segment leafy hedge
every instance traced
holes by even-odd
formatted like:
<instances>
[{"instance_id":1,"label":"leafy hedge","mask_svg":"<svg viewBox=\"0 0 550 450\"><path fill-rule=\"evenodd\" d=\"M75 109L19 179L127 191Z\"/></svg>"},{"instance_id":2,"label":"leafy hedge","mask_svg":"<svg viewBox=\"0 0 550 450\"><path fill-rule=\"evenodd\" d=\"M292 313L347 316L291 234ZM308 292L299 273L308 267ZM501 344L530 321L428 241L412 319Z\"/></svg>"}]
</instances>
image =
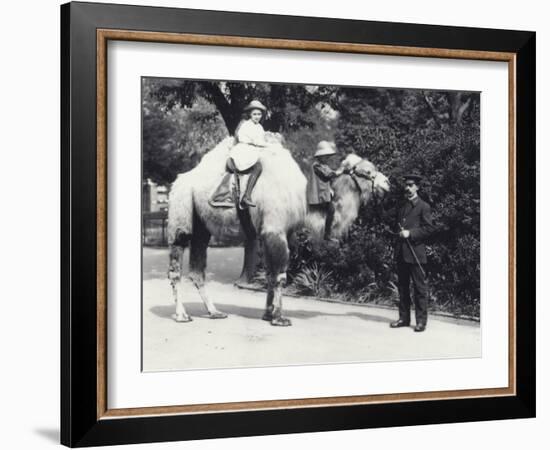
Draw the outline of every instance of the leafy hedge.
<instances>
[{"instance_id":1,"label":"leafy hedge","mask_svg":"<svg viewBox=\"0 0 550 450\"><path fill-rule=\"evenodd\" d=\"M295 241L289 273L291 280L314 267L331 275L326 281L329 294L360 302L396 302L398 298L393 255L394 236L387 229L394 226L390 211L402 201L404 195L401 183L403 174L414 171L424 174L425 178L421 183L419 195L430 204L438 231L431 238L427 246L428 258L427 270L431 290L430 297L431 307L462 315L479 317L480 299L480 153L479 126L479 95L471 96L468 114L458 120L443 116L436 121L418 92L404 91L400 107L385 102L381 107L385 113L377 113L377 101L363 102L356 93L340 106L346 113L339 116L335 134L336 145L345 153L353 151L373 161L392 183L392 192L381 207L366 206L360 212L360 216L341 245L324 244L314 247L304 231ZM429 93L442 111L452 106L443 93ZM393 99L394 92L387 95Z\"/></svg>"}]
</instances>

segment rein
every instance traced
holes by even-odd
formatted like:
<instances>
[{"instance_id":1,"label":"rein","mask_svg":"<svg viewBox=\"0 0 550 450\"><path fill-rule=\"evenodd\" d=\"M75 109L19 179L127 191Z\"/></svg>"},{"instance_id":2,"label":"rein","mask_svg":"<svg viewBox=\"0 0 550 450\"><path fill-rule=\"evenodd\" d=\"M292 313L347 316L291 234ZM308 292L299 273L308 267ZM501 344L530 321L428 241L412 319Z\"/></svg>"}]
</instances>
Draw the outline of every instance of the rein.
<instances>
[{"instance_id":1,"label":"rein","mask_svg":"<svg viewBox=\"0 0 550 450\"><path fill-rule=\"evenodd\" d=\"M361 177L371 183L371 192L373 203L373 208L377 218L381 219L380 209L382 204L381 201L381 196L376 193L374 177ZM364 190L361 186L358 179L360 176L352 172L350 175L356 187L359 192L360 196L363 194Z\"/></svg>"},{"instance_id":2,"label":"rein","mask_svg":"<svg viewBox=\"0 0 550 450\"><path fill-rule=\"evenodd\" d=\"M376 194L374 178L372 177L366 178L368 177L361 177L371 183L371 193L376 205L378 205L380 198L380 196ZM358 179L360 176L355 173L351 173L350 175L356 187L360 194L361 195L363 194L364 190L361 186Z\"/></svg>"}]
</instances>

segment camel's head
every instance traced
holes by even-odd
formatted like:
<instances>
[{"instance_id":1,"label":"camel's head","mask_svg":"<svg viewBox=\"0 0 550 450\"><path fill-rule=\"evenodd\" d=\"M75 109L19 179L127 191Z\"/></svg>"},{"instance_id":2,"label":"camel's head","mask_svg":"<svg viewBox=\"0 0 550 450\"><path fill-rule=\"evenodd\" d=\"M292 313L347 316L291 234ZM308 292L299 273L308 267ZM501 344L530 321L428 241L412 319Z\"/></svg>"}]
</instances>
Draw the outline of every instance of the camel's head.
<instances>
[{"instance_id":1,"label":"camel's head","mask_svg":"<svg viewBox=\"0 0 550 450\"><path fill-rule=\"evenodd\" d=\"M360 195L361 201L364 205L373 198L382 199L386 193L390 191L390 185L388 177L378 170L373 163L354 154L350 154L341 162L341 167L344 171L352 173L351 178L354 183L354 188ZM345 184L344 189L350 187L349 183Z\"/></svg>"},{"instance_id":2,"label":"camel's head","mask_svg":"<svg viewBox=\"0 0 550 450\"><path fill-rule=\"evenodd\" d=\"M345 170L343 174L335 179L332 185L334 192L334 196L333 200L336 212L334 221L333 234L338 237L346 233L353 222L357 217L361 204L366 204L370 201L380 201L390 189L390 184L388 179L384 174L377 170L376 166L371 162L352 154L347 157L342 163L341 168Z\"/></svg>"}]
</instances>

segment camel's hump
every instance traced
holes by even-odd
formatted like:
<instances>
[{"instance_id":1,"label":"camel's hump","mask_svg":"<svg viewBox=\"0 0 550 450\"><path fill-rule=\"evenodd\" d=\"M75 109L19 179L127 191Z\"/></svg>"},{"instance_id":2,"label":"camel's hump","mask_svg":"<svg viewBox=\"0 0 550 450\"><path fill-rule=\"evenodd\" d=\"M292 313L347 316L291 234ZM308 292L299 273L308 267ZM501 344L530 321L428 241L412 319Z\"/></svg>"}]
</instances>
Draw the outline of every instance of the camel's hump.
<instances>
[{"instance_id":1,"label":"camel's hump","mask_svg":"<svg viewBox=\"0 0 550 450\"><path fill-rule=\"evenodd\" d=\"M274 176L278 173L282 177L292 176L305 181L305 178L299 168L290 151L282 146L283 139L280 134L267 132L266 135L266 140L270 145L260 149L260 161L263 167L263 175ZM214 148L206 153L202 158L200 162L194 170L206 174L213 173L217 174L226 170L226 163L229 156L230 149L235 145L235 141L233 137L227 137Z\"/></svg>"}]
</instances>

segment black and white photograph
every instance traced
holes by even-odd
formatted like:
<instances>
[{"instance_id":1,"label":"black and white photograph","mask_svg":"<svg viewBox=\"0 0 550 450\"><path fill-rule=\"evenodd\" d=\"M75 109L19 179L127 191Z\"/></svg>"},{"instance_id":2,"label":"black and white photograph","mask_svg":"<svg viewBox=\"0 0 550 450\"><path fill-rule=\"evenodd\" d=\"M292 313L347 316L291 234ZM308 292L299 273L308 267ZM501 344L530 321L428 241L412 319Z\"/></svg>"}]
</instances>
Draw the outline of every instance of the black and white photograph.
<instances>
[{"instance_id":1,"label":"black and white photograph","mask_svg":"<svg viewBox=\"0 0 550 450\"><path fill-rule=\"evenodd\" d=\"M261 81L194 79L141 76L142 225L142 368L143 372L461 358L481 357L480 226L480 92L468 91L336 85L317 85Z\"/></svg>"},{"instance_id":2,"label":"black and white photograph","mask_svg":"<svg viewBox=\"0 0 550 450\"><path fill-rule=\"evenodd\" d=\"M546 170L550 163L548 124L550 31L544 2L440 2L433 0L377 2L317 2L237 0L108 0L76 1L6 2L3 28L3 150L2 291L2 448L13 450L118 446L150 450L413 449L440 450L545 448L550 422L549 356L550 328L542 323L550 312L544 281L550 270Z\"/></svg>"}]
</instances>

